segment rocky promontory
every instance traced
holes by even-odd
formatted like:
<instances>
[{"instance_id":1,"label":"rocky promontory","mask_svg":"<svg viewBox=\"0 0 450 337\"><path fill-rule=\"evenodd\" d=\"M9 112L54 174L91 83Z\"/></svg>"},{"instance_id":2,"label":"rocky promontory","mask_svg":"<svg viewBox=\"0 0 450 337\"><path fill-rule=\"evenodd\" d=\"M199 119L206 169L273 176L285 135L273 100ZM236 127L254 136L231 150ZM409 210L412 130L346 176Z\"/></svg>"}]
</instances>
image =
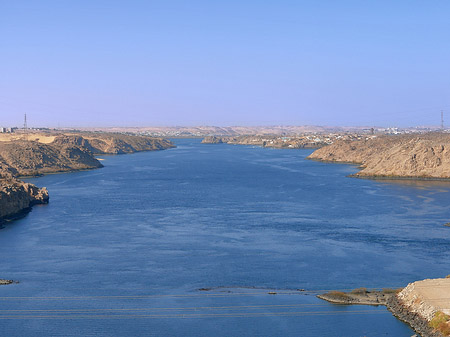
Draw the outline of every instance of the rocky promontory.
<instances>
[{"instance_id":1,"label":"rocky promontory","mask_svg":"<svg viewBox=\"0 0 450 337\"><path fill-rule=\"evenodd\" d=\"M331 303L340 304L349 304L372 305L385 305L390 298L396 294L397 290L392 289L374 290L369 290L365 288L359 288L353 290L349 292L337 291L331 291L325 294L317 295L318 298L325 300Z\"/></svg>"},{"instance_id":2,"label":"rocky promontory","mask_svg":"<svg viewBox=\"0 0 450 337\"><path fill-rule=\"evenodd\" d=\"M175 147L173 143L166 139L142 136L108 133L89 133L84 133L64 134L56 136L51 144L58 146L71 146L82 147L88 150L94 154L124 154L145 151L154 151L167 149Z\"/></svg>"},{"instance_id":3,"label":"rocky promontory","mask_svg":"<svg viewBox=\"0 0 450 337\"><path fill-rule=\"evenodd\" d=\"M95 158L95 154L117 154L159 150L175 147L170 141L159 138L137 136L107 133L98 133L36 134L32 133L25 138L11 134L10 138L4 138L0 143L0 222L28 211L32 205L48 203L49 197L47 188L39 188L34 185L20 181L16 177L25 176L35 176L45 174L93 169L103 167L99 160Z\"/></svg>"},{"instance_id":4,"label":"rocky promontory","mask_svg":"<svg viewBox=\"0 0 450 337\"><path fill-rule=\"evenodd\" d=\"M0 172L0 223L6 220L14 218L14 217L30 210L33 205L40 204L46 204L49 200L49 195L46 188L39 188L32 184L23 182L15 178L9 172Z\"/></svg>"},{"instance_id":5,"label":"rocky promontory","mask_svg":"<svg viewBox=\"0 0 450 337\"><path fill-rule=\"evenodd\" d=\"M92 152L81 146L77 146L69 144L56 144L52 143L48 144L41 143L34 141L23 141L5 142L0 142L0 164L3 168L8 170L15 176L33 176L51 173L64 172L99 168L103 166L94 156Z\"/></svg>"},{"instance_id":6,"label":"rocky promontory","mask_svg":"<svg viewBox=\"0 0 450 337\"><path fill-rule=\"evenodd\" d=\"M353 175L359 177L400 178L445 179L450 179L450 134L444 133L430 133L418 135L401 135L370 137L358 140L341 140L317 150L307 158L311 159L330 162L354 163L361 165L361 171Z\"/></svg>"}]
</instances>

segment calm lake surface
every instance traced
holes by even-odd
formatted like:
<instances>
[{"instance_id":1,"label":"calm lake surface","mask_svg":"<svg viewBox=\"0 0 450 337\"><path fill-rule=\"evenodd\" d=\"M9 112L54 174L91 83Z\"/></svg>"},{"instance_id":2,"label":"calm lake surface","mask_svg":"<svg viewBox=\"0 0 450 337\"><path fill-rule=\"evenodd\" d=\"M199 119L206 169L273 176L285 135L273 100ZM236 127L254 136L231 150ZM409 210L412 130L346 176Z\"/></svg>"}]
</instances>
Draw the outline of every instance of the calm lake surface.
<instances>
[{"instance_id":1,"label":"calm lake surface","mask_svg":"<svg viewBox=\"0 0 450 337\"><path fill-rule=\"evenodd\" d=\"M50 205L35 207L29 215L0 229L1 278L20 280L19 284L0 287L0 336L412 336L413 330L396 319L383 307L331 305L316 298L316 294L329 289L401 287L412 281L450 275L450 228L442 226L450 220L450 185L444 182L387 182L347 178L358 169L352 165L329 164L305 160L312 150L279 150L245 146L199 144L200 140L175 140L177 149L104 157L104 169L47 176L29 180L39 186L46 186L50 192ZM213 288L207 292L198 288Z\"/></svg>"}]
</instances>

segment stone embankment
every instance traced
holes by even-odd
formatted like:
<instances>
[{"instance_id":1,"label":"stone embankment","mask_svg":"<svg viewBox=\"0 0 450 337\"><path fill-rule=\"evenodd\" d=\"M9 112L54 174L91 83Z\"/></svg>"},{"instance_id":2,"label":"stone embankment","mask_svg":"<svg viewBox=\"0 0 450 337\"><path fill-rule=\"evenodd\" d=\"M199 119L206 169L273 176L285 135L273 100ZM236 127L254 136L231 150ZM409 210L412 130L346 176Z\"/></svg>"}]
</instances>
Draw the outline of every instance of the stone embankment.
<instances>
[{"instance_id":1,"label":"stone embankment","mask_svg":"<svg viewBox=\"0 0 450 337\"><path fill-rule=\"evenodd\" d=\"M405 135L385 136L349 141L339 141L317 150L307 158L310 159L331 162L353 163L361 165L361 171L355 174L356 177L393 178L450 179L450 134L442 133L430 133L419 135Z\"/></svg>"},{"instance_id":2,"label":"stone embankment","mask_svg":"<svg viewBox=\"0 0 450 337\"><path fill-rule=\"evenodd\" d=\"M411 283L398 294L395 299L389 302L388 307L396 316L410 324L418 332L424 337L429 336L446 336L450 335L450 298L450 278L442 278L438 279L428 279ZM437 316L443 317L441 322L436 321ZM434 326L437 329L433 329L430 325Z\"/></svg>"},{"instance_id":3,"label":"stone embankment","mask_svg":"<svg viewBox=\"0 0 450 337\"><path fill-rule=\"evenodd\" d=\"M423 337L441 337L450 335L450 278L442 278L440 279L429 279L412 283L400 290L385 289L381 291L371 290L370 291L363 288L356 289L350 292L333 291L317 296L320 298L335 304L342 304L385 305L392 312L394 316L407 323L418 333Z\"/></svg>"}]
</instances>

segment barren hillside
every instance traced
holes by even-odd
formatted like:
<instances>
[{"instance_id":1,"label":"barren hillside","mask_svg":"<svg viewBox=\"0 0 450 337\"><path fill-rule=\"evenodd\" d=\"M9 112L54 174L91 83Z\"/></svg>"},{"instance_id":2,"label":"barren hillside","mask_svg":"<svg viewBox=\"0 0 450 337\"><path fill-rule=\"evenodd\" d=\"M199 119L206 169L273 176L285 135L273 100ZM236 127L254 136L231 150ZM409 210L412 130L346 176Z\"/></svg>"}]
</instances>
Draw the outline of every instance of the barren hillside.
<instances>
[{"instance_id":1,"label":"barren hillside","mask_svg":"<svg viewBox=\"0 0 450 337\"><path fill-rule=\"evenodd\" d=\"M340 141L317 150L307 158L324 161L361 163L362 169L356 176L367 177L400 177L445 179L450 178L450 134L434 133L419 135L383 136L371 139L352 141Z\"/></svg>"}]
</instances>

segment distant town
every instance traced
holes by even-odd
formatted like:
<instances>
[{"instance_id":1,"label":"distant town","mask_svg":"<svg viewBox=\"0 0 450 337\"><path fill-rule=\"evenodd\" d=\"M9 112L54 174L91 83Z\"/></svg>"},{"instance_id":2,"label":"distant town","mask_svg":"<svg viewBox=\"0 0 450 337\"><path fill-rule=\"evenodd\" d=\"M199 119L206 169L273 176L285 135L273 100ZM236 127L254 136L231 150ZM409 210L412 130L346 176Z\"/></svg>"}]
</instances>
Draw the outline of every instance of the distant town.
<instances>
[{"instance_id":1,"label":"distant town","mask_svg":"<svg viewBox=\"0 0 450 337\"><path fill-rule=\"evenodd\" d=\"M226 137L249 136L255 135L277 137L296 137L300 136L319 137L321 141L327 138L332 139L344 135L345 137L358 138L368 135L392 135L403 134L437 132L449 132L450 129L439 127L428 126L404 128L396 127L334 127L312 126L274 126L244 127L240 126L232 127L199 126L195 127L173 126L175 127L109 127L51 128L39 127L32 128L20 127L0 127L0 133L31 132L81 132L85 131L92 132L105 132L158 137L181 138L200 138L213 136Z\"/></svg>"}]
</instances>

